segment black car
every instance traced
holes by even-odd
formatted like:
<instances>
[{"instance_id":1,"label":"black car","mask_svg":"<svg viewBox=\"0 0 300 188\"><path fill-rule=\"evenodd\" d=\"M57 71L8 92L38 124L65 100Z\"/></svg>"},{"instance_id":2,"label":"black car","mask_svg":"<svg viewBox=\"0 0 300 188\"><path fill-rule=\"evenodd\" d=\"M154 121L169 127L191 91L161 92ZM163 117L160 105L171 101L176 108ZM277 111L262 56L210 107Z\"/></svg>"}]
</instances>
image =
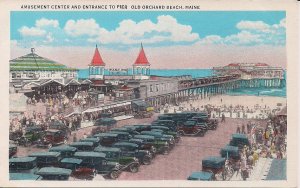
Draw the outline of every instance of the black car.
<instances>
[{"instance_id":1,"label":"black car","mask_svg":"<svg viewBox=\"0 0 300 188\"><path fill-rule=\"evenodd\" d=\"M113 147L120 148L123 156L136 157L140 162L141 163L145 165L149 165L151 162L152 157L150 152L146 150L139 150L139 146L136 144L128 142L118 142L114 144L113 143Z\"/></svg>"}]
</instances>

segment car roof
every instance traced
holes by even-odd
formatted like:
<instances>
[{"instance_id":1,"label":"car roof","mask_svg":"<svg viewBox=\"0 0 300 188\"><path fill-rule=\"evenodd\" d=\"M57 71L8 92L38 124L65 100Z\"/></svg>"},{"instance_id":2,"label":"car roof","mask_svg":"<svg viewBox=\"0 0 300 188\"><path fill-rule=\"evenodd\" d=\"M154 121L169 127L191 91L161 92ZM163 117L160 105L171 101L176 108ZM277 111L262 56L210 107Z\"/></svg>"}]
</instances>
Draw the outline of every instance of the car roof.
<instances>
[{"instance_id":1,"label":"car roof","mask_svg":"<svg viewBox=\"0 0 300 188\"><path fill-rule=\"evenodd\" d=\"M19 163L28 162L32 162L36 160L36 157L12 157L14 158L10 158L9 161L10 162L21 162Z\"/></svg>"},{"instance_id":2,"label":"car roof","mask_svg":"<svg viewBox=\"0 0 300 188\"><path fill-rule=\"evenodd\" d=\"M105 153L97 152L75 152L74 156L77 157L96 157L105 158L106 154Z\"/></svg>"},{"instance_id":3,"label":"car roof","mask_svg":"<svg viewBox=\"0 0 300 188\"><path fill-rule=\"evenodd\" d=\"M79 146L83 145L86 146L92 146L95 144L92 142L84 142L78 141L80 142L76 142L70 143L70 146Z\"/></svg>"},{"instance_id":4,"label":"car roof","mask_svg":"<svg viewBox=\"0 0 300 188\"><path fill-rule=\"evenodd\" d=\"M114 134L118 134L129 135L129 133L128 132L116 131L112 130L109 132L112 132Z\"/></svg>"},{"instance_id":5,"label":"car roof","mask_svg":"<svg viewBox=\"0 0 300 188\"><path fill-rule=\"evenodd\" d=\"M112 145L115 146L127 146L138 147L138 145L133 143L127 142L118 142Z\"/></svg>"},{"instance_id":6,"label":"car roof","mask_svg":"<svg viewBox=\"0 0 300 188\"><path fill-rule=\"evenodd\" d=\"M62 163L66 163L81 164L82 162L82 160L81 159L73 158L65 158L60 161Z\"/></svg>"},{"instance_id":7,"label":"car roof","mask_svg":"<svg viewBox=\"0 0 300 188\"><path fill-rule=\"evenodd\" d=\"M143 142L143 140L141 139L135 138L131 138L133 139L129 139L129 142Z\"/></svg>"},{"instance_id":8,"label":"car roof","mask_svg":"<svg viewBox=\"0 0 300 188\"><path fill-rule=\"evenodd\" d=\"M37 175L29 173L9 173L9 179L12 180L38 180L43 178L39 175Z\"/></svg>"},{"instance_id":9,"label":"car roof","mask_svg":"<svg viewBox=\"0 0 300 188\"><path fill-rule=\"evenodd\" d=\"M72 170L63 168L53 167L45 167L41 168L37 173L36 171L36 174L41 175L67 175L69 176L72 172Z\"/></svg>"},{"instance_id":10,"label":"car roof","mask_svg":"<svg viewBox=\"0 0 300 188\"><path fill-rule=\"evenodd\" d=\"M162 133L161 132L149 131L142 131L141 134L144 134L148 135L146 134L153 135L162 135Z\"/></svg>"},{"instance_id":11,"label":"car roof","mask_svg":"<svg viewBox=\"0 0 300 188\"><path fill-rule=\"evenodd\" d=\"M155 137L150 135L135 135L134 138L142 138L151 139L155 139Z\"/></svg>"},{"instance_id":12,"label":"car roof","mask_svg":"<svg viewBox=\"0 0 300 188\"><path fill-rule=\"evenodd\" d=\"M90 142L88 141L93 142L98 142L101 140L99 138L95 137L90 137L81 139L80 138L80 142Z\"/></svg>"},{"instance_id":13,"label":"car roof","mask_svg":"<svg viewBox=\"0 0 300 188\"><path fill-rule=\"evenodd\" d=\"M118 152L121 150L119 148L111 147L107 147L99 146L95 148L94 151L97 152L109 152L107 151L114 152Z\"/></svg>"},{"instance_id":14,"label":"car roof","mask_svg":"<svg viewBox=\"0 0 300 188\"><path fill-rule=\"evenodd\" d=\"M169 131L169 128L165 126L152 125L151 128L155 128L160 129L158 128L164 129L168 129Z\"/></svg>"},{"instance_id":15,"label":"car roof","mask_svg":"<svg viewBox=\"0 0 300 188\"><path fill-rule=\"evenodd\" d=\"M200 171L198 172L192 172L192 174L187 178L191 180L197 180L195 179L200 180L211 180L213 176L213 173L209 172Z\"/></svg>"},{"instance_id":16,"label":"car roof","mask_svg":"<svg viewBox=\"0 0 300 188\"><path fill-rule=\"evenodd\" d=\"M247 136L244 134L240 134L234 133L236 134L232 134L232 138L235 139L247 139Z\"/></svg>"},{"instance_id":17,"label":"car roof","mask_svg":"<svg viewBox=\"0 0 300 188\"><path fill-rule=\"evenodd\" d=\"M31 157L40 157L45 156L56 157L60 156L60 153L58 152L35 152L28 155Z\"/></svg>"},{"instance_id":18,"label":"car roof","mask_svg":"<svg viewBox=\"0 0 300 188\"><path fill-rule=\"evenodd\" d=\"M56 146L49 149L49 151L54 151L58 152L63 151L76 151L77 149L77 148L70 146L66 145L62 145L60 146Z\"/></svg>"},{"instance_id":19,"label":"car roof","mask_svg":"<svg viewBox=\"0 0 300 188\"><path fill-rule=\"evenodd\" d=\"M60 132L62 130L54 129L47 129L46 132L57 133L55 132Z\"/></svg>"},{"instance_id":20,"label":"car roof","mask_svg":"<svg viewBox=\"0 0 300 188\"><path fill-rule=\"evenodd\" d=\"M94 137L104 137L107 136L116 137L119 135L112 133L97 133L99 134L95 134Z\"/></svg>"}]
</instances>

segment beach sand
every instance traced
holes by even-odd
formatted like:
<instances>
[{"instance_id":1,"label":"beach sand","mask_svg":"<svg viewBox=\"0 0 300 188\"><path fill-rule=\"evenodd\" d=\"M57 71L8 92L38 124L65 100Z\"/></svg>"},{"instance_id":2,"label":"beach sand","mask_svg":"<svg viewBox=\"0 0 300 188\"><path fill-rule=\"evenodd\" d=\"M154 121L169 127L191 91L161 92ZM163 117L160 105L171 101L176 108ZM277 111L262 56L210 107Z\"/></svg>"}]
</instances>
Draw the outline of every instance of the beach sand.
<instances>
[{"instance_id":1,"label":"beach sand","mask_svg":"<svg viewBox=\"0 0 300 188\"><path fill-rule=\"evenodd\" d=\"M216 107L225 105L228 106L232 105L233 106L241 105L245 107L252 108L256 105L258 105L264 107L270 107L270 109L274 109L277 108L278 103L281 103L282 106L286 106L287 101L286 98L282 97L264 96L241 96L221 95L216 95L218 96L213 96L209 98L195 100L191 100L188 102L181 103L180 106L187 107L189 108L192 103L192 107L199 108L200 108L206 105L211 105Z\"/></svg>"}]
</instances>

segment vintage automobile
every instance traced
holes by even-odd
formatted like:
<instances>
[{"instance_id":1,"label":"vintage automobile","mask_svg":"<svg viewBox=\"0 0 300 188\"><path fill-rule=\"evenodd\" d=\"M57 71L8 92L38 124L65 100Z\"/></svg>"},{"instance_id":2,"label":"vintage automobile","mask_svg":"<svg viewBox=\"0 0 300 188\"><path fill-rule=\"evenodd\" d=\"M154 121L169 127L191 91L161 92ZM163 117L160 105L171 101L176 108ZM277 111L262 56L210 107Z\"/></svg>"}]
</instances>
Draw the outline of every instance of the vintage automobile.
<instances>
[{"instance_id":1,"label":"vintage automobile","mask_svg":"<svg viewBox=\"0 0 300 188\"><path fill-rule=\"evenodd\" d=\"M199 123L205 124L208 130L215 130L218 126L218 120L216 119L210 119L206 117L208 116L194 116L194 117L190 119L192 120L196 120L198 124Z\"/></svg>"},{"instance_id":2,"label":"vintage automobile","mask_svg":"<svg viewBox=\"0 0 300 188\"><path fill-rule=\"evenodd\" d=\"M25 131L24 135L21 135L18 139L17 137L16 141L18 144L26 147L37 143L39 139L41 139L44 135L45 134L43 128L35 126L31 126L26 128Z\"/></svg>"},{"instance_id":3,"label":"vintage automobile","mask_svg":"<svg viewBox=\"0 0 300 188\"><path fill-rule=\"evenodd\" d=\"M40 176L35 174L29 173L9 173L9 179L12 180L41 180L44 179Z\"/></svg>"},{"instance_id":4,"label":"vintage automobile","mask_svg":"<svg viewBox=\"0 0 300 188\"><path fill-rule=\"evenodd\" d=\"M155 121L154 121L150 124L153 126L163 126L167 127L172 131L177 131L177 125L175 121L171 120L157 120Z\"/></svg>"},{"instance_id":5,"label":"vintage automobile","mask_svg":"<svg viewBox=\"0 0 300 188\"><path fill-rule=\"evenodd\" d=\"M115 128L110 131L112 132L116 132L114 131L120 132L124 132L128 133L132 136L140 134L138 131L136 131L134 127L123 127L119 128Z\"/></svg>"},{"instance_id":6,"label":"vintage automobile","mask_svg":"<svg viewBox=\"0 0 300 188\"><path fill-rule=\"evenodd\" d=\"M174 137L176 143L178 143L180 140L180 136L177 132L173 131L171 131L168 127L162 126L151 126L151 131L159 130L163 131L164 134L171 135Z\"/></svg>"},{"instance_id":7,"label":"vintage automobile","mask_svg":"<svg viewBox=\"0 0 300 188\"><path fill-rule=\"evenodd\" d=\"M229 145L234 146L236 146L240 148L238 149L242 149L245 145L248 146L250 145L249 138L248 140L247 135L243 134L232 134L232 137L230 141Z\"/></svg>"},{"instance_id":8,"label":"vintage automobile","mask_svg":"<svg viewBox=\"0 0 300 188\"><path fill-rule=\"evenodd\" d=\"M10 144L9 147L9 158L10 158L16 154L17 152L17 146L12 144Z\"/></svg>"},{"instance_id":9,"label":"vintage automobile","mask_svg":"<svg viewBox=\"0 0 300 188\"><path fill-rule=\"evenodd\" d=\"M77 150L77 148L76 147L72 147L67 145L62 145L60 146L56 146L49 149L49 152L60 152L61 156L61 157L65 158L63 157L72 157Z\"/></svg>"},{"instance_id":10,"label":"vintage automobile","mask_svg":"<svg viewBox=\"0 0 300 188\"><path fill-rule=\"evenodd\" d=\"M206 131L200 126L199 127L196 121L187 121L183 123L183 125L178 128L178 133L182 136L204 136Z\"/></svg>"},{"instance_id":11,"label":"vintage automobile","mask_svg":"<svg viewBox=\"0 0 300 188\"><path fill-rule=\"evenodd\" d=\"M114 144L113 143L113 147L120 148L122 153L122 156L136 157L139 161L140 163L145 165L149 165L151 162L152 157L150 152L146 150L139 150L139 146L136 144L128 142L118 142Z\"/></svg>"},{"instance_id":12,"label":"vintage automobile","mask_svg":"<svg viewBox=\"0 0 300 188\"><path fill-rule=\"evenodd\" d=\"M100 139L99 138L91 137L87 137L89 138L84 138L79 140L79 142L92 142L94 147L96 147L100 145Z\"/></svg>"},{"instance_id":13,"label":"vintage automobile","mask_svg":"<svg viewBox=\"0 0 300 188\"><path fill-rule=\"evenodd\" d=\"M162 132L152 131L142 131L141 134L144 135L148 135L153 136L157 139L158 139L162 141L167 141L169 145L170 148L173 148L175 145L175 140L173 136L164 134Z\"/></svg>"},{"instance_id":14,"label":"vintage automobile","mask_svg":"<svg viewBox=\"0 0 300 188\"><path fill-rule=\"evenodd\" d=\"M96 170L96 172L100 174L111 178L112 179L116 179L122 171L121 172L121 167L119 163L107 161L105 157L106 157L106 154L105 153L95 152L77 152L74 154L74 158L82 159L81 167L89 168L95 170Z\"/></svg>"},{"instance_id":15,"label":"vintage automobile","mask_svg":"<svg viewBox=\"0 0 300 188\"><path fill-rule=\"evenodd\" d=\"M118 142L118 135L111 132L112 133L99 133L92 136L95 138L99 138L100 140L100 144L101 146L105 146L109 147L113 145L114 143Z\"/></svg>"},{"instance_id":16,"label":"vintage automobile","mask_svg":"<svg viewBox=\"0 0 300 188\"><path fill-rule=\"evenodd\" d=\"M70 135L71 133L71 132L70 128L63 123L59 121L55 120L57 121L52 121L49 123L49 127L47 128L52 129L59 130L63 131L66 135Z\"/></svg>"},{"instance_id":17,"label":"vintage automobile","mask_svg":"<svg viewBox=\"0 0 300 188\"><path fill-rule=\"evenodd\" d=\"M197 125L196 126L200 128L205 132L209 131L208 130L208 127L206 123L207 122L200 122L196 120L198 119L190 119L187 121L196 121Z\"/></svg>"},{"instance_id":18,"label":"vintage automobile","mask_svg":"<svg viewBox=\"0 0 300 188\"><path fill-rule=\"evenodd\" d=\"M223 147L220 151L221 156L224 158L229 158L235 160L239 160L240 158L239 148L235 146L231 146L227 145L228 146Z\"/></svg>"},{"instance_id":19,"label":"vintage automobile","mask_svg":"<svg viewBox=\"0 0 300 188\"><path fill-rule=\"evenodd\" d=\"M96 120L95 121L94 126L95 126L97 127L93 128L91 133L92 135L100 133L109 131L112 128L116 125L117 121L113 118L107 117L103 117L105 118L100 118Z\"/></svg>"},{"instance_id":20,"label":"vintage automobile","mask_svg":"<svg viewBox=\"0 0 300 188\"><path fill-rule=\"evenodd\" d=\"M58 166L61 159L62 158L60 153L58 152L35 152L30 154L29 153L29 157L36 157L37 166L40 168L41 167L54 166Z\"/></svg>"},{"instance_id":21,"label":"vintage automobile","mask_svg":"<svg viewBox=\"0 0 300 188\"><path fill-rule=\"evenodd\" d=\"M55 145L67 144L68 142L68 138L65 132L60 130L53 129L49 129L45 131L45 134L43 138L38 141L37 146L40 147L45 147L50 148Z\"/></svg>"},{"instance_id":22,"label":"vintage automobile","mask_svg":"<svg viewBox=\"0 0 300 188\"><path fill-rule=\"evenodd\" d=\"M81 164L82 164L82 159L74 158L63 158L60 162L59 166L62 168L68 169L72 170L71 176L76 178L79 179L92 180L95 176L97 171L90 168L83 167Z\"/></svg>"},{"instance_id":23,"label":"vintage automobile","mask_svg":"<svg viewBox=\"0 0 300 188\"><path fill-rule=\"evenodd\" d=\"M140 139L144 141L146 142L144 143L150 144L155 147L154 153L168 154L169 154L170 148L170 147L167 141L163 141L160 139L155 138L154 136L146 135L135 135L134 138L136 139Z\"/></svg>"},{"instance_id":24,"label":"vintage automobile","mask_svg":"<svg viewBox=\"0 0 300 188\"><path fill-rule=\"evenodd\" d=\"M110 147L104 147L100 146L94 149L96 150L93 151L98 152L105 153L107 161L116 162L120 164L123 171L126 170L131 172L134 173L138 172L139 168L139 162L137 158L128 156L123 156L123 153L122 153L120 148Z\"/></svg>"},{"instance_id":25,"label":"vintage automobile","mask_svg":"<svg viewBox=\"0 0 300 188\"><path fill-rule=\"evenodd\" d=\"M213 181L213 178L214 174L210 172L206 172L201 171L197 172L192 172L192 174L186 179L188 180L192 180L207 181Z\"/></svg>"},{"instance_id":26,"label":"vintage automobile","mask_svg":"<svg viewBox=\"0 0 300 188\"><path fill-rule=\"evenodd\" d=\"M123 132L115 130L111 130L109 133L117 134L118 140L119 141L127 141L133 137L127 132Z\"/></svg>"},{"instance_id":27,"label":"vintage automobile","mask_svg":"<svg viewBox=\"0 0 300 188\"><path fill-rule=\"evenodd\" d=\"M15 157L10 159L9 160L9 172L12 173L34 173L36 172L38 168L37 169L36 157Z\"/></svg>"},{"instance_id":28,"label":"vintage automobile","mask_svg":"<svg viewBox=\"0 0 300 188\"><path fill-rule=\"evenodd\" d=\"M38 175L42 176L43 180L68 180L72 172L72 170L63 168L55 167L44 167L35 173Z\"/></svg>"},{"instance_id":29,"label":"vintage automobile","mask_svg":"<svg viewBox=\"0 0 300 188\"><path fill-rule=\"evenodd\" d=\"M207 172L209 172L213 174L213 179L216 180L226 180L225 165L225 158L220 157L216 156L211 156L213 157L207 157L202 160L202 171Z\"/></svg>"},{"instance_id":30,"label":"vintage automobile","mask_svg":"<svg viewBox=\"0 0 300 188\"><path fill-rule=\"evenodd\" d=\"M92 142L83 142L79 141L81 142L74 142L69 144L69 146L77 148L77 151L93 151L95 147L94 143Z\"/></svg>"},{"instance_id":31,"label":"vintage automobile","mask_svg":"<svg viewBox=\"0 0 300 188\"><path fill-rule=\"evenodd\" d=\"M141 139L131 138L133 139L128 140L128 142L133 143L138 145L140 147L137 149L142 150L146 150L150 152L151 153L151 157L154 158L156 154L156 150L157 151L153 143L148 142L142 139Z\"/></svg>"},{"instance_id":32,"label":"vintage automobile","mask_svg":"<svg viewBox=\"0 0 300 188\"><path fill-rule=\"evenodd\" d=\"M145 131L150 131L151 130L150 125L152 124L136 124L131 126L134 126L136 131L138 132Z\"/></svg>"}]
</instances>

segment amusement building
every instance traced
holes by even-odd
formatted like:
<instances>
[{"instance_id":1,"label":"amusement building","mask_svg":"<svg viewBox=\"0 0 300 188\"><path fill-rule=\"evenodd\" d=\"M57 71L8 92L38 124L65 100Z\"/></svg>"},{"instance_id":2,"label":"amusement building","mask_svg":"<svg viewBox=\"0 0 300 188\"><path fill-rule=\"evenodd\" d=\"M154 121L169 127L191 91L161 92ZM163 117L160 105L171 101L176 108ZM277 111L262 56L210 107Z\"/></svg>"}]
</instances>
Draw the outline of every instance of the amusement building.
<instances>
[{"instance_id":1,"label":"amusement building","mask_svg":"<svg viewBox=\"0 0 300 188\"><path fill-rule=\"evenodd\" d=\"M118 107L135 105L140 106L148 106L158 108L162 105L169 104L177 104L192 97L203 98L213 95L225 93L230 90L242 87L282 87L284 83L284 72L283 68L273 67L263 63L251 64L244 64L240 63L232 64L222 67L214 67L213 70L215 74L214 76L202 78L194 78L190 75L176 76L156 76L151 74L151 65L147 58L143 45L141 44L140 50L135 61L132 65L132 69L106 69L107 62L104 61L97 46L89 64L88 63L89 77L86 79L78 79L78 70L38 55L33 48L29 54L10 60L10 94L24 95L28 98L35 98L37 101L46 95L55 95L59 93L63 93L69 98L73 98L78 92L83 91L87 92L99 102L79 110L82 112L92 112L107 109L114 109Z\"/></svg>"}]
</instances>

